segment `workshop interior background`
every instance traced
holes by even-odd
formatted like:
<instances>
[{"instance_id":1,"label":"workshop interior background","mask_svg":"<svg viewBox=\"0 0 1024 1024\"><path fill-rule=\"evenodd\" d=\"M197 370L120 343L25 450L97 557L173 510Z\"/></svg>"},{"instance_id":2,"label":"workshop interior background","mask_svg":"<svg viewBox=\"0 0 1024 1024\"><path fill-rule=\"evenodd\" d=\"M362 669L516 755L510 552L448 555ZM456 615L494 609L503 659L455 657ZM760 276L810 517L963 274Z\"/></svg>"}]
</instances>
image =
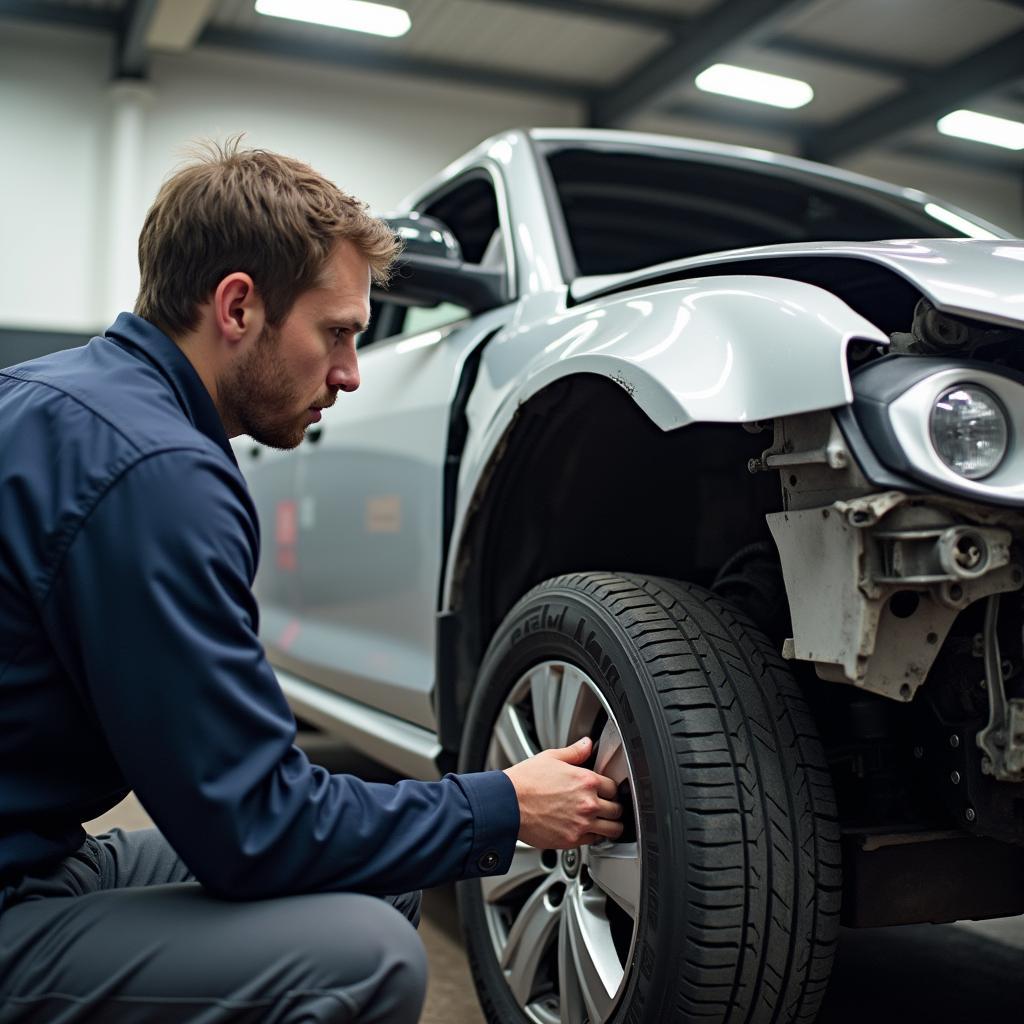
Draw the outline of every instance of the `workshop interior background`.
<instances>
[{"instance_id":1,"label":"workshop interior background","mask_svg":"<svg viewBox=\"0 0 1024 1024\"><path fill-rule=\"evenodd\" d=\"M133 304L137 286L136 241L144 213L166 175L187 157L191 141L245 132L247 143L297 155L381 212L485 137L515 125L625 128L734 143L803 156L936 194L1020 235L1024 233L1024 137L1016 148L948 136L938 129L938 119L959 108L1024 123L1024 0L388 0L409 14L412 28L400 38L382 38L259 16L251 0L0 0L0 366L57 348L80 344ZM851 938L833 985L834 1001L882 1021L944 1018L941 1008L959 984L970 998L1020 960L1024 934L1020 919L908 939L895 936ZM450 892L428 904L424 930L433 970L426 1020L465 1024L481 1019L461 953ZM810 83L814 100L796 109L777 108L702 91L696 75L719 61ZM988 972L966 980L981 960L964 935L984 932L1005 942L1003 960L988 952ZM145 824L137 807L118 810L106 823ZM857 970L868 970L878 995L863 994ZM932 1009L910 998L933 985Z\"/></svg>"}]
</instances>

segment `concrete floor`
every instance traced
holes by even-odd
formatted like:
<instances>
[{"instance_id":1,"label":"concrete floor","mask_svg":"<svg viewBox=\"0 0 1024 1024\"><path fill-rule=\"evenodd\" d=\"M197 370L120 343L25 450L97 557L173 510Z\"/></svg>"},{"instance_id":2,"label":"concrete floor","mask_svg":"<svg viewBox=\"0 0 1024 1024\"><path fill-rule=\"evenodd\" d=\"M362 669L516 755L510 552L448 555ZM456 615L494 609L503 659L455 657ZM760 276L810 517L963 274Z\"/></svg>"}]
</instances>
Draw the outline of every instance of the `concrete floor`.
<instances>
[{"instance_id":1,"label":"concrete floor","mask_svg":"<svg viewBox=\"0 0 1024 1024\"><path fill-rule=\"evenodd\" d=\"M1024 916L997 921L842 932L833 979L817 1024L918 1024L1018 1024L1024 1020ZM421 932L430 962L430 978L422 1024L485 1024L475 998L460 935L453 886L426 892ZM388 779L385 771L317 737L302 742L312 758L334 771L352 771L366 778ZM139 828L151 822L136 801L131 797L86 828L95 835L110 827Z\"/></svg>"}]
</instances>

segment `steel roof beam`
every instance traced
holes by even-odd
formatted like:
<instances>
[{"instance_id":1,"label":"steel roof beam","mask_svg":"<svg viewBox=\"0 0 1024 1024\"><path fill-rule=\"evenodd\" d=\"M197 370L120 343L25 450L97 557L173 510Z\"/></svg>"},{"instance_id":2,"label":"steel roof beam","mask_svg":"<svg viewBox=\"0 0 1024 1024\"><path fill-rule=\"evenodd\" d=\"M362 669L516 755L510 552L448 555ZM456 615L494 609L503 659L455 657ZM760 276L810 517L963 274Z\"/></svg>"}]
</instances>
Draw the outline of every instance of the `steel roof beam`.
<instances>
[{"instance_id":1,"label":"steel roof beam","mask_svg":"<svg viewBox=\"0 0 1024 1024\"><path fill-rule=\"evenodd\" d=\"M846 49L835 45L810 41L790 36L782 35L765 41L763 45L769 50L793 56L820 60L855 71L867 71L898 78L911 83L921 79L928 74L928 70L902 61Z\"/></svg>"},{"instance_id":2,"label":"steel roof beam","mask_svg":"<svg viewBox=\"0 0 1024 1024\"><path fill-rule=\"evenodd\" d=\"M613 86L603 90L589 107L590 125L606 127L617 125L642 109L652 106L681 82L714 61L715 55L724 49L762 40L797 9L807 6L813 0L725 0L707 13L689 20L685 31L675 35L671 43L641 68Z\"/></svg>"},{"instance_id":3,"label":"steel roof beam","mask_svg":"<svg viewBox=\"0 0 1024 1024\"><path fill-rule=\"evenodd\" d=\"M922 76L914 87L895 97L886 99L832 127L819 132L805 143L805 154L815 159L831 161L848 152L877 142L930 117L939 117L977 95L1017 79L1021 71L1021 55L1024 51L1024 29L957 63Z\"/></svg>"},{"instance_id":4,"label":"steel roof beam","mask_svg":"<svg viewBox=\"0 0 1024 1024\"><path fill-rule=\"evenodd\" d=\"M882 145L883 152L911 156L949 165L1007 175L1020 174L1020 159L1017 154L1006 151L1004 156L997 149L992 152L980 152L981 147L972 147L970 143L957 144L948 140L902 142L893 140ZM754 112L715 110L688 103L681 103L659 108L658 113L673 117L720 124L777 135L799 149L803 140L800 133L791 125L778 120L766 121Z\"/></svg>"},{"instance_id":5,"label":"steel roof beam","mask_svg":"<svg viewBox=\"0 0 1024 1024\"><path fill-rule=\"evenodd\" d=\"M640 8L609 6L589 0L499 0L505 4L514 4L524 7L565 12L626 25L658 30L674 37L691 29L693 19ZM811 42L794 37L783 35L762 41L767 50L824 60L856 70L866 69L912 81L919 73L919 69L900 62L844 49L833 45ZM122 27L122 16L114 11L91 8L44 6L30 0L0 0L0 14L36 22L65 24L117 33ZM153 29L160 23L160 11L155 17Z\"/></svg>"},{"instance_id":6,"label":"steel roof beam","mask_svg":"<svg viewBox=\"0 0 1024 1024\"><path fill-rule=\"evenodd\" d=\"M160 0L134 0L127 9L121 28L116 56L115 78L144 78L148 69L149 52L147 37L149 30L160 4Z\"/></svg>"},{"instance_id":7,"label":"steel roof beam","mask_svg":"<svg viewBox=\"0 0 1024 1024\"><path fill-rule=\"evenodd\" d=\"M695 30L693 16L676 15L661 11L596 3L592 0L486 0L503 4L557 11L600 19L629 26L659 30L673 37L680 37ZM783 34L757 41L768 50L795 56L822 60L855 70L867 70L912 81L922 70L917 66L903 61L848 49L832 44L806 40L799 37Z\"/></svg>"},{"instance_id":8,"label":"steel roof beam","mask_svg":"<svg viewBox=\"0 0 1024 1024\"><path fill-rule=\"evenodd\" d=\"M110 32L118 31L122 22L119 12L88 8L48 5L44 7L31 0L0 0L0 17L8 17L23 20L78 27Z\"/></svg>"},{"instance_id":9,"label":"steel roof beam","mask_svg":"<svg viewBox=\"0 0 1024 1024\"><path fill-rule=\"evenodd\" d=\"M540 94L548 97L586 102L594 93L593 85L546 76L529 75L476 66L467 66L402 55L390 55L365 49L340 45L336 43L285 37L248 30L231 29L210 25L200 35L197 45L219 47L245 52L320 62L342 69L350 68L412 75L479 86Z\"/></svg>"},{"instance_id":10,"label":"steel roof beam","mask_svg":"<svg viewBox=\"0 0 1024 1024\"><path fill-rule=\"evenodd\" d=\"M527 7L594 18L638 28L649 28L673 34L681 30L683 26L690 23L689 18L651 9L600 4L590 0L496 0L504 5Z\"/></svg>"}]
</instances>

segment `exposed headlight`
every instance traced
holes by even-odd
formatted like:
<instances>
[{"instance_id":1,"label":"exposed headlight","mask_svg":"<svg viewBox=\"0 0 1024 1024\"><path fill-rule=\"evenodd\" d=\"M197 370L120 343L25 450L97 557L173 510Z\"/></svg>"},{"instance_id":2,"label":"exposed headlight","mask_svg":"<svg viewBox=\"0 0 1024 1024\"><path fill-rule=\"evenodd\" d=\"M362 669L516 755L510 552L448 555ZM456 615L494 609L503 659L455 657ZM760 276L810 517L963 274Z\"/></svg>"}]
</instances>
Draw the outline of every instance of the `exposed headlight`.
<instances>
[{"instance_id":1,"label":"exposed headlight","mask_svg":"<svg viewBox=\"0 0 1024 1024\"><path fill-rule=\"evenodd\" d=\"M959 475L972 480L984 478L996 469L1006 454L1008 443L1008 426L1007 417L1000 402L989 390L976 385L965 384L947 388L936 401L931 412L930 426L931 440L936 452L944 463Z\"/></svg>"}]
</instances>

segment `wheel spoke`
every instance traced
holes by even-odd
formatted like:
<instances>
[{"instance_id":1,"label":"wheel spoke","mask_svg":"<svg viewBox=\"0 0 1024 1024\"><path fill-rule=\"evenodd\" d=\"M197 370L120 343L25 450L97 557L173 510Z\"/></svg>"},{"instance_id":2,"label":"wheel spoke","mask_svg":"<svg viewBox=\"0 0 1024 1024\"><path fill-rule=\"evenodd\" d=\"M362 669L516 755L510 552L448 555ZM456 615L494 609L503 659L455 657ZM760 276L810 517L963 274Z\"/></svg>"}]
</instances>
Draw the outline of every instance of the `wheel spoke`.
<instances>
[{"instance_id":1,"label":"wheel spoke","mask_svg":"<svg viewBox=\"0 0 1024 1024\"><path fill-rule=\"evenodd\" d=\"M566 746L589 734L601 707L599 699L578 668L571 665L565 665L559 695L557 717L556 746Z\"/></svg>"},{"instance_id":2,"label":"wheel spoke","mask_svg":"<svg viewBox=\"0 0 1024 1024\"><path fill-rule=\"evenodd\" d=\"M550 872L550 868L545 867L542 862L542 851L521 842L517 842L509 872L502 876L481 877L480 881L484 898L490 903L502 900L510 893L531 880L539 878Z\"/></svg>"},{"instance_id":3,"label":"wheel spoke","mask_svg":"<svg viewBox=\"0 0 1024 1024\"><path fill-rule=\"evenodd\" d=\"M592 878L599 889L614 900L632 918L636 918L641 885L641 864L637 842L632 843L612 844L601 843L584 848L584 858Z\"/></svg>"},{"instance_id":4,"label":"wheel spoke","mask_svg":"<svg viewBox=\"0 0 1024 1024\"><path fill-rule=\"evenodd\" d=\"M561 1024L579 1024L583 1019L584 1004L569 931L569 914L563 914L560 922L558 944L558 971L560 1020Z\"/></svg>"},{"instance_id":5,"label":"wheel spoke","mask_svg":"<svg viewBox=\"0 0 1024 1024\"><path fill-rule=\"evenodd\" d=\"M592 1024L602 1024L610 1015L616 994L624 976L624 971L615 949L608 920L603 910L604 898L592 899L572 887L564 904L567 936L583 1002Z\"/></svg>"},{"instance_id":6,"label":"wheel spoke","mask_svg":"<svg viewBox=\"0 0 1024 1024\"><path fill-rule=\"evenodd\" d=\"M547 899L554 881L548 884L542 884L526 902L509 931L507 940L501 954L501 964L512 993L522 1006L526 1005L531 997L540 963L555 934L562 911L560 907L551 907Z\"/></svg>"},{"instance_id":7,"label":"wheel spoke","mask_svg":"<svg viewBox=\"0 0 1024 1024\"><path fill-rule=\"evenodd\" d=\"M550 663L534 669L530 681L530 691L532 699L534 723L541 749L548 749L563 745L559 740L557 732L557 712L560 688L559 672Z\"/></svg>"},{"instance_id":8,"label":"wheel spoke","mask_svg":"<svg viewBox=\"0 0 1024 1024\"><path fill-rule=\"evenodd\" d=\"M565 860L545 865L541 851L518 842L508 874L502 877L480 879L483 908L493 953L511 993L533 1024L608 1024L624 984L626 965L633 962L642 889L639 842L619 843L601 841L578 851L590 875L578 878L576 866ZM536 755L541 750L566 746L587 735L595 739L594 768L621 787L633 785L628 758L614 713L591 678L580 668L554 657L522 673L509 691L492 732L486 763L487 768L506 768ZM632 920L632 936L613 934L612 924L627 926L623 913ZM607 719L598 736L596 728Z\"/></svg>"},{"instance_id":9,"label":"wheel spoke","mask_svg":"<svg viewBox=\"0 0 1024 1024\"><path fill-rule=\"evenodd\" d=\"M628 778L628 766L625 752L620 734L613 721L609 719L604 728L598 743L595 771L610 778L620 785Z\"/></svg>"},{"instance_id":10,"label":"wheel spoke","mask_svg":"<svg viewBox=\"0 0 1024 1024\"><path fill-rule=\"evenodd\" d=\"M502 754L507 761L507 766L512 766L532 756L538 752L534 747L526 732L520 712L513 705L506 705L496 723L494 729L494 737L498 744Z\"/></svg>"}]
</instances>

